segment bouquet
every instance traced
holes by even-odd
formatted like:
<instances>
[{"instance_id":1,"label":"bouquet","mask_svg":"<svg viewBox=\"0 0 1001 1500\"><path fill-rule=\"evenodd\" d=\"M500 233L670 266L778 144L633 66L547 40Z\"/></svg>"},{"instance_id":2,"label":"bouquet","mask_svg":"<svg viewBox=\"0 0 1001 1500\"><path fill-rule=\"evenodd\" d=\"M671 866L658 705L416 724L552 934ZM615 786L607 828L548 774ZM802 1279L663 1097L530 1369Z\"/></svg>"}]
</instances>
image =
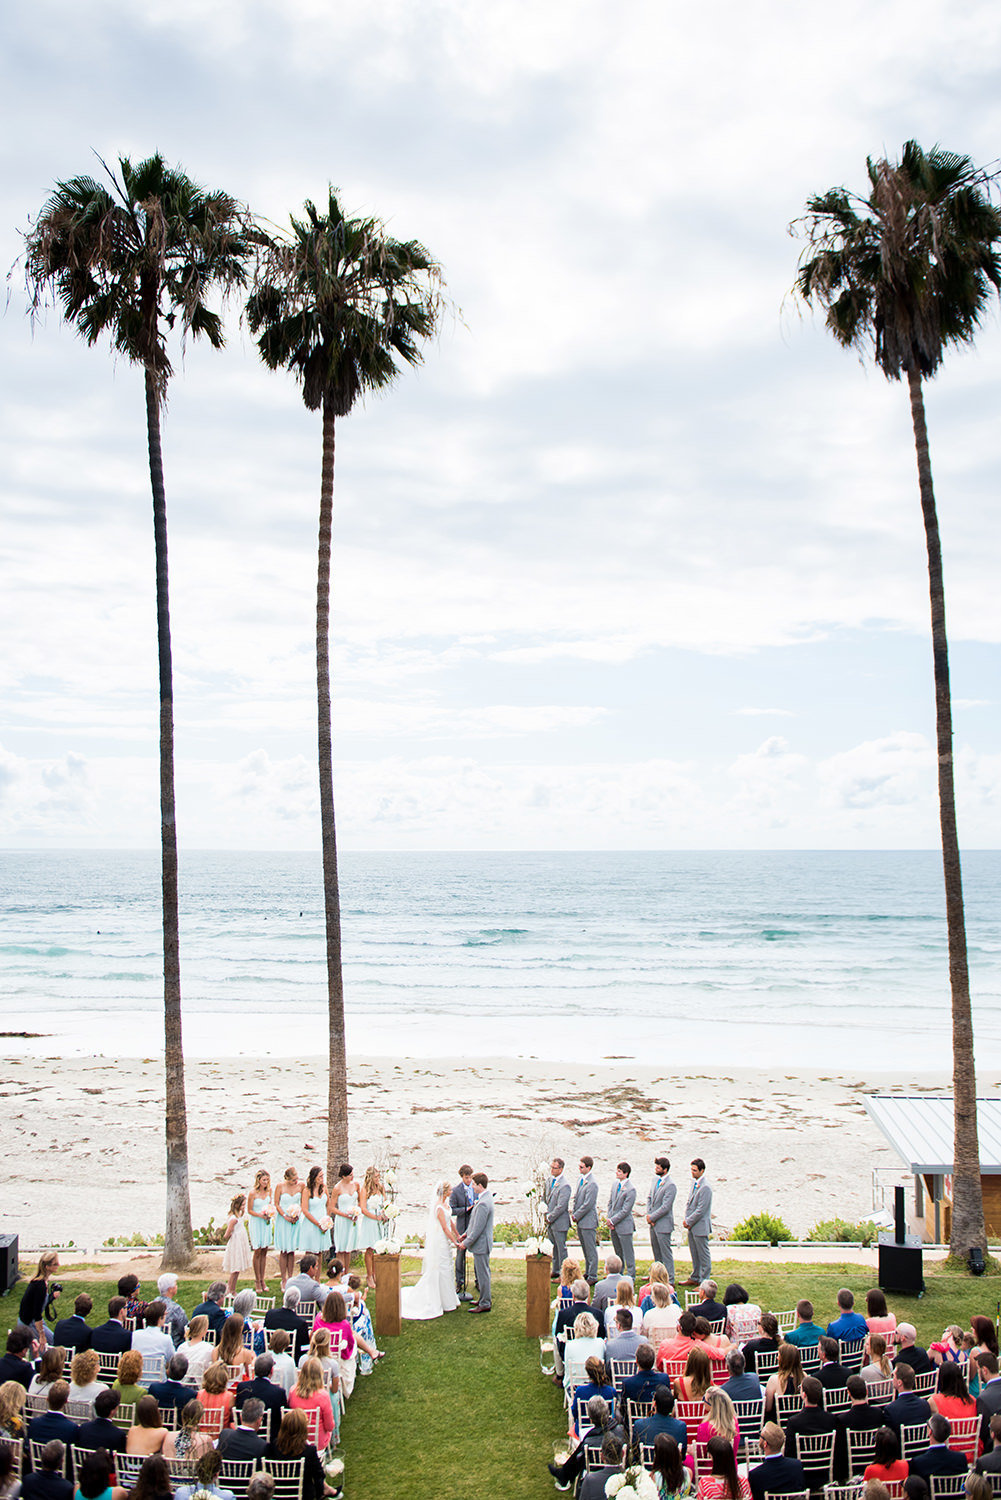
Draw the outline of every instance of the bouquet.
<instances>
[{"instance_id":1,"label":"bouquet","mask_svg":"<svg viewBox=\"0 0 1001 1500\"><path fill-rule=\"evenodd\" d=\"M299 1207L294 1207L288 1211L286 1216L290 1221L295 1222L300 1216L301 1211Z\"/></svg>"},{"instance_id":2,"label":"bouquet","mask_svg":"<svg viewBox=\"0 0 1001 1500\"><path fill-rule=\"evenodd\" d=\"M383 1216L386 1220L391 1221L395 1219L400 1215L400 1207L394 1203L388 1203L383 1210Z\"/></svg>"},{"instance_id":3,"label":"bouquet","mask_svg":"<svg viewBox=\"0 0 1001 1500\"><path fill-rule=\"evenodd\" d=\"M325 1216L320 1222L320 1230L327 1233L332 1227L333 1222L330 1216Z\"/></svg>"},{"instance_id":4,"label":"bouquet","mask_svg":"<svg viewBox=\"0 0 1001 1500\"><path fill-rule=\"evenodd\" d=\"M277 1215L277 1211L272 1203L269 1203L264 1210L264 1216L269 1220L273 1220Z\"/></svg>"},{"instance_id":5,"label":"bouquet","mask_svg":"<svg viewBox=\"0 0 1001 1500\"><path fill-rule=\"evenodd\" d=\"M616 1497L620 1500L657 1500L658 1492L655 1480L639 1465L634 1465L620 1474L613 1475L606 1481L605 1493L609 1498Z\"/></svg>"},{"instance_id":6,"label":"bouquet","mask_svg":"<svg viewBox=\"0 0 1001 1500\"><path fill-rule=\"evenodd\" d=\"M352 1221L357 1221L361 1216L361 1208L356 1204L347 1212Z\"/></svg>"}]
</instances>

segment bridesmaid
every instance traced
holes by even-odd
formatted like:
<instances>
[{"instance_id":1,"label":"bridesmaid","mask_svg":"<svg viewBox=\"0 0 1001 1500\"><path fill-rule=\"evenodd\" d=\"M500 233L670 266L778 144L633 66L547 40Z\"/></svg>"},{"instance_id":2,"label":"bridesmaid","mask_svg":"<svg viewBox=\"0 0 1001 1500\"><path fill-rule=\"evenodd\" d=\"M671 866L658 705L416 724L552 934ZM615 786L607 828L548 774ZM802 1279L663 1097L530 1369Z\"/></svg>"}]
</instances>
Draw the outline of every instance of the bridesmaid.
<instances>
[{"instance_id":1,"label":"bridesmaid","mask_svg":"<svg viewBox=\"0 0 1001 1500\"><path fill-rule=\"evenodd\" d=\"M258 1293L266 1293L267 1253L273 1242L272 1220L274 1212L271 1202L271 1184L269 1171L262 1169L256 1173L253 1187L247 1195L248 1213L248 1230L252 1253L255 1288Z\"/></svg>"},{"instance_id":2,"label":"bridesmaid","mask_svg":"<svg viewBox=\"0 0 1001 1500\"><path fill-rule=\"evenodd\" d=\"M310 1170L301 1194L301 1211L298 1247L299 1251L313 1251L320 1255L321 1261L331 1247L330 1218L328 1212L328 1200L322 1166L314 1165Z\"/></svg>"},{"instance_id":3,"label":"bridesmaid","mask_svg":"<svg viewBox=\"0 0 1001 1500\"><path fill-rule=\"evenodd\" d=\"M301 1188L296 1167L288 1167L285 1171L283 1181L275 1187L274 1204L278 1214L275 1223L275 1244L278 1251L279 1269L282 1287L293 1274L296 1251L299 1243L299 1220L301 1213Z\"/></svg>"},{"instance_id":4,"label":"bridesmaid","mask_svg":"<svg viewBox=\"0 0 1001 1500\"><path fill-rule=\"evenodd\" d=\"M357 1245L357 1220L359 1216L359 1188L353 1176L353 1167L349 1164L342 1164L339 1170L339 1178L332 1195L334 1199L334 1248L344 1260L346 1269L350 1264L351 1256Z\"/></svg>"},{"instance_id":5,"label":"bridesmaid","mask_svg":"<svg viewBox=\"0 0 1001 1500\"><path fill-rule=\"evenodd\" d=\"M363 1250L368 1288L375 1288L374 1265L374 1246L382 1236L383 1226L387 1221L384 1211L385 1199L383 1186L378 1168L373 1165L367 1168L359 1195L359 1206L362 1214L357 1223L356 1247Z\"/></svg>"}]
</instances>

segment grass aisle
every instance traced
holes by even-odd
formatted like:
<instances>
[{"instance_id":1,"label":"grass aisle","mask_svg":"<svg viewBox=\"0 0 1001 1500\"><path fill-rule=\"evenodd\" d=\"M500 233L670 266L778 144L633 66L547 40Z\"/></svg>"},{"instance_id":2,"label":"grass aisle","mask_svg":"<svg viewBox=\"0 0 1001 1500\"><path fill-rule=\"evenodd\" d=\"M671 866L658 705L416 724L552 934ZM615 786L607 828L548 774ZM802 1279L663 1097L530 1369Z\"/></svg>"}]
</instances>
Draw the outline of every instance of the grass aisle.
<instances>
[{"instance_id":1,"label":"grass aisle","mask_svg":"<svg viewBox=\"0 0 1001 1500\"><path fill-rule=\"evenodd\" d=\"M346 1460L346 1500L483 1500L538 1500L556 1493L545 1466L562 1426L562 1393L540 1374L537 1341L525 1338L525 1269L518 1262L495 1262L492 1272L494 1305L490 1315L472 1316L465 1307L427 1323L404 1322L401 1337L379 1341L388 1354L371 1377L358 1380L343 1421L341 1452ZM402 1263L406 1280L412 1282L421 1265L417 1260Z\"/></svg>"}]
</instances>

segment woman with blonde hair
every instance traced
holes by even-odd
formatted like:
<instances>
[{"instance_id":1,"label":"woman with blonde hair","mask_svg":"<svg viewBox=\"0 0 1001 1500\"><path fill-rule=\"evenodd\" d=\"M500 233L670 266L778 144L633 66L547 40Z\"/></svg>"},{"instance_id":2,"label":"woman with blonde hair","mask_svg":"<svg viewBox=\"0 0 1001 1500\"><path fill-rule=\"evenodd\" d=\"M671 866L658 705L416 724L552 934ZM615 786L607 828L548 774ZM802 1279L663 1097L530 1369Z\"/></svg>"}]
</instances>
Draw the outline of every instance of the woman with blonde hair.
<instances>
[{"instance_id":1,"label":"woman with blonde hair","mask_svg":"<svg viewBox=\"0 0 1001 1500\"><path fill-rule=\"evenodd\" d=\"M869 1363L863 1366L859 1373L868 1385L892 1379L893 1371L887 1352L887 1340L883 1334L871 1334L868 1339L869 1353Z\"/></svg>"},{"instance_id":2,"label":"woman with blonde hair","mask_svg":"<svg viewBox=\"0 0 1001 1500\"><path fill-rule=\"evenodd\" d=\"M619 1282L616 1289L615 1301L607 1306L604 1314L605 1334L606 1338L616 1337L616 1312L621 1307L626 1307L633 1311L634 1326L638 1326L640 1321L636 1300L634 1284L629 1277L623 1276Z\"/></svg>"},{"instance_id":3,"label":"woman with blonde hair","mask_svg":"<svg viewBox=\"0 0 1001 1500\"><path fill-rule=\"evenodd\" d=\"M16 1439L23 1438L25 1430L23 1415L27 1394L23 1385L17 1381L9 1380L0 1384L0 1436Z\"/></svg>"},{"instance_id":4,"label":"woman with blonde hair","mask_svg":"<svg viewBox=\"0 0 1001 1500\"><path fill-rule=\"evenodd\" d=\"M271 1181L269 1171L260 1168L255 1175L253 1186L246 1196L248 1229L256 1291L261 1294L266 1294L267 1254L273 1243L273 1222L276 1212L271 1202Z\"/></svg>"},{"instance_id":5,"label":"woman with blonde hair","mask_svg":"<svg viewBox=\"0 0 1001 1500\"><path fill-rule=\"evenodd\" d=\"M649 1306L642 1316L641 1330L644 1337L657 1349L663 1341L673 1336L676 1332L681 1309L672 1299L670 1285L662 1282L653 1282L651 1290L651 1297L643 1302L649 1301Z\"/></svg>"},{"instance_id":6,"label":"woman with blonde hair","mask_svg":"<svg viewBox=\"0 0 1001 1500\"><path fill-rule=\"evenodd\" d=\"M215 1361L206 1369L202 1388L198 1393L197 1399L203 1408L202 1430L216 1434L223 1427L231 1425L235 1394L229 1387L229 1381L225 1365ZM221 1412L221 1416L217 1422L211 1419L210 1413Z\"/></svg>"},{"instance_id":7,"label":"woman with blonde hair","mask_svg":"<svg viewBox=\"0 0 1001 1500\"><path fill-rule=\"evenodd\" d=\"M290 1408L304 1413L317 1412L317 1452L324 1452L330 1444L332 1437L336 1445L337 1422L330 1396L324 1385L322 1368L318 1359L307 1357L300 1369L297 1381L288 1398Z\"/></svg>"},{"instance_id":8,"label":"woman with blonde hair","mask_svg":"<svg viewBox=\"0 0 1001 1500\"><path fill-rule=\"evenodd\" d=\"M564 1306L570 1305L573 1301L572 1287L574 1282L582 1278L582 1270L578 1261L568 1257L563 1260L560 1271L557 1301L557 1311Z\"/></svg>"},{"instance_id":9,"label":"woman with blonde hair","mask_svg":"<svg viewBox=\"0 0 1001 1500\"><path fill-rule=\"evenodd\" d=\"M147 1389L138 1383L142 1375L143 1365L143 1356L139 1350L130 1349L123 1352L119 1359L116 1380L112 1388L117 1391L121 1405L136 1405L141 1398L148 1394Z\"/></svg>"},{"instance_id":10,"label":"woman with blonde hair","mask_svg":"<svg viewBox=\"0 0 1001 1500\"><path fill-rule=\"evenodd\" d=\"M704 1349L693 1346L687 1355L684 1374L674 1380L673 1385L676 1399L686 1401L700 1401L712 1384L712 1368L709 1358Z\"/></svg>"},{"instance_id":11,"label":"woman with blonde hair","mask_svg":"<svg viewBox=\"0 0 1001 1500\"><path fill-rule=\"evenodd\" d=\"M201 1314L191 1319L186 1330L186 1339L178 1346L178 1352L185 1355L188 1361L188 1383L200 1384L208 1365L212 1362L216 1346L206 1338L209 1326L207 1316Z\"/></svg>"},{"instance_id":12,"label":"woman with blonde hair","mask_svg":"<svg viewBox=\"0 0 1001 1500\"><path fill-rule=\"evenodd\" d=\"M97 1377L100 1365L98 1354L93 1348L78 1352L73 1356L70 1373L71 1377L69 1400L93 1402L106 1387Z\"/></svg>"},{"instance_id":13,"label":"woman with blonde hair","mask_svg":"<svg viewBox=\"0 0 1001 1500\"><path fill-rule=\"evenodd\" d=\"M374 1265L374 1247L383 1236L383 1227L388 1220L384 1211L386 1204L385 1192L378 1168L371 1164L366 1170L358 1199L360 1214L357 1224L357 1234L356 1247L363 1250L368 1289L375 1288Z\"/></svg>"},{"instance_id":14,"label":"woman with blonde hair","mask_svg":"<svg viewBox=\"0 0 1001 1500\"><path fill-rule=\"evenodd\" d=\"M318 1327L312 1334L308 1351L301 1357L299 1369L308 1358L314 1358L319 1362L329 1389L336 1393L339 1388L339 1361L331 1352L330 1331L325 1327Z\"/></svg>"},{"instance_id":15,"label":"woman with blonde hair","mask_svg":"<svg viewBox=\"0 0 1001 1500\"><path fill-rule=\"evenodd\" d=\"M777 1410L776 1399L778 1395L792 1394L802 1389L803 1371L800 1350L798 1346L784 1342L779 1346L777 1369L769 1378L765 1388L765 1400L764 1413L766 1420L777 1420L774 1414Z\"/></svg>"},{"instance_id":16,"label":"woman with blonde hair","mask_svg":"<svg viewBox=\"0 0 1001 1500\"><path fill-rule=\"evenodd\" d=\"M565 1340L563 1387L568 1390L585 1382L587 1360L593 1356L604 1361L604 1341L599 1334L598 1322L590 1312L580 1312L573 1323L574 1338Z\"/></svg>"},{"instance_id":17,"label":"woman with blonde hair","mask_svg":"<svg viewBox=\"0 0 1001 1500\"><path fill-rule=\"evenodd\" d=\"M700 1448L708 1443L715 1436L721 1437L732 1443L736 1458L740 1437L739 1428L733 1403L729 1395L717 1386L710 1386L703 1397L707 1410L707 1416L699 1425L696 1435L696 1446Z\"/></svg>"},{"instance_id":18,"label":"woman with blonde hair","mask_svg":"<svg viewBox=\"0 0 1001 1500\"><path fill-rule=\"evenodd\" d=\"M244 1319L240 1314L234 1313L227 1318L220 1335L219 1342L214 1350L210 1365L218 1363L224 1366L242 1367L241 1380L251 1378L251 1368L254 1362L254 1354L245 1347L243 1339Z\"/></svg>"},{"instance_id":19,"label":"woman with blonde hair","mask_svg":"<svg viewBox=\"0 0 1001 1500\"><path fill-rule=\"evenodd\" d=\"M202 1403L197 1398L193 1398L181 1409L179 1418L180 1426L176 1432L169 1432L162 1451L165 1457L195 1460L213 1446L213 1439L208 1433L200 1430L205 1413Z\"/></svg>"},{"instance_id":20,"label":"woman with blonde hair","mask_svg":"<svg viewBox=\"0 0 1001 1500\"><path fill-rule=\"evenodd\" d=\"M32 1339L37 1341L40 1354L44 1351L51 1334L44 1322L44 1317L49 1305L49 1280L59 1268L59 1254L53 1250L41 1253L35 1275L28 1283L19 1304L18 1325L31 1335Z\"/></svg>"},{"instance_id":21,"label":"woman with blonde hair","mask_svg":"<svg viewBox=\"0 0 1001 1500\"><path fill-rule=\"evenodd\" d=\"M28 1388L28 1396L40 1395L47 1396L51 1385L62 1379L67 1349L61 1346L48 1345L42 1354L37 1372L33 1377Z\"/></svg>"},{"instance_id":22,"label":"woman with blonde hair","mask_svg":"<svg viewBox=\"0 0 1001 1500\"><path fill-rule=\"evenodd\" d=\"M637 1297L642 1310L648 1310L642 1306L652 1296L652 1290L654 1286L660 1284L672 1288L669 1274L665 1265L658 1260L654 1260L651 1264L649 1269L646 1283L638 1290Z\"/></svg>"},{"instance_id":23,"label":"woman with blonde hair","mask_svg":"<svg viewBox=\"0 0 1001 1500\"><path fill-rule=\"evenodd\" d=\"M145 1395L136 1405L134 1425L128 1429L126 1436L126 1454L148 1456L155 1453L161 1453L169 1435L168 1430L163 1424L158 1402L152 1395Z\"/></svg>"}]
</instances>

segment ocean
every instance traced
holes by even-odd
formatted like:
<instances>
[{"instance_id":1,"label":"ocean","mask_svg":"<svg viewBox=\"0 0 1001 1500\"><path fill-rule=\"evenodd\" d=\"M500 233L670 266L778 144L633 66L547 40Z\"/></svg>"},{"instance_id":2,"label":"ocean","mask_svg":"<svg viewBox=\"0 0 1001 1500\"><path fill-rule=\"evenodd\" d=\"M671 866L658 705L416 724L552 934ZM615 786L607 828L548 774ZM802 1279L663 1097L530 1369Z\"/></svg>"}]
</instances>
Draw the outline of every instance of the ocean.
<instances>
[{"instance_id":1,"label":"ocean","mask_svg":"<svg viewBox=\"0 0 1001 1500\"><path fill-rule=\"evenodd\" d=\"M736 1066L778 1065L859 1071L940 1069L949 1064L949 984L940 856L935 852L348 853L340 859L348 1048L358 1054L425 1057L497 1056ZM156 1055L161 1048L161 974L158 853L118 851L0 851L0 1031L41 1033L5 1046L39 1055ZM186 1053L191 1056L292 1055L326 1051L326 1003L320 858L308 853L189 852L181 858L181 958ZM1001 852L975 850L964 857L964 875L978 1066L1001 1068Z\"/></svg>"}]
</instances>

